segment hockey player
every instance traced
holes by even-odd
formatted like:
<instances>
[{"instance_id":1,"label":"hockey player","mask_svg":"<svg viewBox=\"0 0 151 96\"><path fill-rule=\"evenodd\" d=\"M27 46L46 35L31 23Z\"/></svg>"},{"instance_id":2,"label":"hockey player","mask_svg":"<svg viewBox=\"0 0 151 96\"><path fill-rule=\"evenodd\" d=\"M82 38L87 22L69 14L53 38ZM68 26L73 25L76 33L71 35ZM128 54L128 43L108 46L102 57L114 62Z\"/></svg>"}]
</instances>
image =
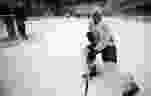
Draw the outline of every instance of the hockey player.
<instances>
[{"instance_id":1,"label":"hockey player","mask_svg":"<svg viewBox=\"0 0 151 96\"><path fill-rule=\"evenodd\" d=\"M109 27L105 23L104 24L102 20L103 18L103 10L98 7L97 6L91 16L92 18L92 20L89 25L89 32L87 34L88 41L91 43L87 46L87 48L89 51L87 57L87 61L88 67L90 71L90 75L95 76L101 72L96 72L98 71L96 66L99 64L94 64L94 63L96 59L96 55L100 53L102 54L102 59L104 67L104 71L109 72L115 71L116 67L115 67L117 63L117 55L116 51L117 53L116 45L114 43L114 37L111 32Z\"/></svg>"}]
</instances>

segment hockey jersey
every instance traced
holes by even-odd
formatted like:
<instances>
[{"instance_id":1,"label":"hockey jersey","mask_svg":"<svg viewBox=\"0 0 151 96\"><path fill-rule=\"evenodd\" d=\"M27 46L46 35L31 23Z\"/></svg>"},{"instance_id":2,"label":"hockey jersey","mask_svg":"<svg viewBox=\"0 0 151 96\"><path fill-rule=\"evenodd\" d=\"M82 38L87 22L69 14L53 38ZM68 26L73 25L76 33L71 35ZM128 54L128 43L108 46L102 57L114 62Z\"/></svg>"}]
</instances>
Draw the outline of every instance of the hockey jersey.
<instances>
[{"instance_id":1,"label":"hockey jersey","mask_svg":"<svg viewBox=\"0 0 151 96\"><path fill-rule=\"evenodd\" d=\"M105 40L108 39L109 35L110 37L110 31L111 33L109 26L103 22L101 22L98 24L94 24L94 23L90 21L89 26L88 28L90 32L97 32L98 34L101 38L101 40Z\"/></svg>"}]
</instances>

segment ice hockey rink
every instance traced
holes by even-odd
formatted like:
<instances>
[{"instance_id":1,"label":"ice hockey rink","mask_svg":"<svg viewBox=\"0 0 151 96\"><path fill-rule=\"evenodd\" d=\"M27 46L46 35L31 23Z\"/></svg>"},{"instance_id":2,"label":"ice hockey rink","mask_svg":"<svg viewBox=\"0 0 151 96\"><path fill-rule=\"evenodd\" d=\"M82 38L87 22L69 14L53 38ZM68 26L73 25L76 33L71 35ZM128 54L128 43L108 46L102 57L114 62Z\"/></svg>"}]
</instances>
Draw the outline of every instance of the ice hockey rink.
<instances>
[{"instance_id":1,"label":"ice hockey rink","mask_svg":"<svg viewBox=\"0 0 151 96\"><path fill-rule=\"evenodd\" d=\"M88 30L88 20L85 18L70 18L70 19L58 17L59 18L53 17L47 18L41 17L43 18L30 18L26 23L26 29L28 33L33 35L33 40L23 42L19 45L14 47L9 48L1 49L1 64L0 79L3 80L2 83L3 87L9 89L4 89L2 96L34 96L81 96L80 82L80 78L81 80L80 73L84 70L83 66L84 62L83 58L81 54L81 49L88 43L85 34ZM126 21L122 21L121 19L114 17L116 18L105 18L104 21L109 24L117 39L118 53L120 67L120 71L125 72L130 72L134 73L138 80L144 79L144 24L140 23L135 23L137 22L132 20ZM101 86L104 82L100 80L99 87L94 84L95 83L90 84L90 91L88 96L101 96L99 95L108 96L112 96L111 89L107 89Z\"/></svg>"}]
</instances>

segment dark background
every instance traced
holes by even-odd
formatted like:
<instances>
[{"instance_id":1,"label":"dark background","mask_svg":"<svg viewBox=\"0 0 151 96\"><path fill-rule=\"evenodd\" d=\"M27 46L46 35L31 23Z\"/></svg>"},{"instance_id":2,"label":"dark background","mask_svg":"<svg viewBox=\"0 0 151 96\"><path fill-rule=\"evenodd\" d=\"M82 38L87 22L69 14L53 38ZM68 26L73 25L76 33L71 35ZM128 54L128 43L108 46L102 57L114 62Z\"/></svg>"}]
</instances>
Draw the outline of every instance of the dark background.
<instances>
[{"instance_id":1,"label":"dark background","mask_svg":"<svg viewBox=\"0 0 151 96\"><path fill-rule=\"evenodd\" d=\"M27 15L32 16L38 16L42 15L43 12L48 8L53 8L53 9L56 13L56 15L62 15L60 14L64 6L66 6L70 5L70 6L82 3L90 3L98 1L105 1L103 0L24 0L26 5L26 11L24 10ZM151 1L149 0L120 0L116 0L116 3L114 0L110 6L112 10L114 11L116 11L122 9L120 12L123 13L127 14L128 15L132 15L136 16L141 15L141 16L145 15L149 16L151 12L149 10L150 7L149 6L151 5ZM1 14L3 10L7 10L7 7L11 9L16 7L16 0L0 0L0 14ZM140 3L141 1L141 5L140 5L136 7L131 7L134 6L139 2ZM32 8L32 5L35 4L38 6L36 8ZM44 9L41 5L42 2L44 5ZM130 6L130 8L127 8L127 6ZM115 10L112 9L117 9ZM121 8L125 8L123 9Z\"/></svg>"}]
</instances>

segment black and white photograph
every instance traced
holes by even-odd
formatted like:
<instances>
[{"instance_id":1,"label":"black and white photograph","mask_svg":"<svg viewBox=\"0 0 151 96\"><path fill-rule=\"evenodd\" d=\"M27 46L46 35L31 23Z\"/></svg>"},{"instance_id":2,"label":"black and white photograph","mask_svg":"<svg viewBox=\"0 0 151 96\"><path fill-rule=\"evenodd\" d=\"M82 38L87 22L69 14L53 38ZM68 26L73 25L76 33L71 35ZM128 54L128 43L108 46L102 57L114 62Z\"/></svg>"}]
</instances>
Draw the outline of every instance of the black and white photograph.
<instances>
[{"instance_id":1,"label":"black and white photograph","mask_svg":"<svg viewBox=\"0 0 151 96\"><path fill-rule=\"evenodd\" d=\"M150 88L150 54L150 31L151 25L150 10L151 0L0 0L0 96L150 96L151 93Z\"/></svg>"}]
</instances>

